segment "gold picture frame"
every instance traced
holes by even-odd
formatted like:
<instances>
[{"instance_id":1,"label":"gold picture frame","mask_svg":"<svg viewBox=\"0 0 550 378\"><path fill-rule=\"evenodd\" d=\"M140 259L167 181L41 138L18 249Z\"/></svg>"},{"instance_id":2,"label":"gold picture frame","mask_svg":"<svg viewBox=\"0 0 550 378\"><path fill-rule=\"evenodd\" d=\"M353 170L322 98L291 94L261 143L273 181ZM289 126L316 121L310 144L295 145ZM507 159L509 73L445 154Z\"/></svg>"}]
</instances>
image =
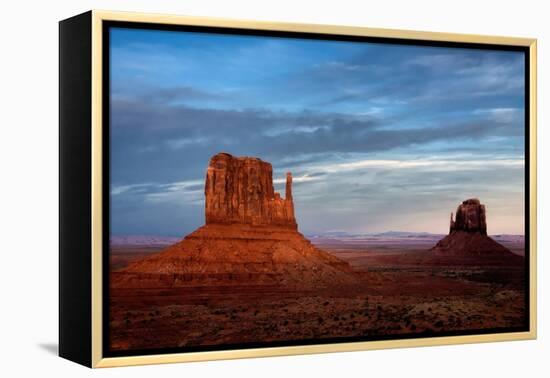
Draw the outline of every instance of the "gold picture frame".
<instances>
[{"instance_id":1,"label":"gold picture frame","mask_svg":"<svg viewBox=\"0 0 550 378\"><path fill-rule=\"evenodd\" d=\"M59 197L69 196L61 206L61 218L69 211L64 208L83 196L89 196L86 203L89 209L89 228L77 232L85 233L89 237L81 239L80 249L86 250L85 258L78 261L70 260L77 258L68 256L70 247L72 253L76 253L74 246L79 244L60 241L60 355L67 358L91 367L107 367L227 359L354 351L378 349L535 339L537 334L536 280L537 195L536 144L537 68L536 63L537 39L385 29L345 26L267 22L225 19L94 10L61 23L60 75L64 77L67 64L64 59L74 59L80 48L89 49L89 54L79 57L84 61L91 57L88 67L90 76L86 79L75 74L77 78L86 82L83 92L90 91L90 98L83 98L61 94L60 109L62 134L70 120L73 128L75 121L89 121L89 127L84 127L82 138L89 143L90 166L83 174L89 175L89 181L82 182L83 187L91 185L85 194L74 193L70 196L66 192ZM529 244L529 331L521 332L451 336L309 345L145 355L117 357L104 357L103 348L104 305L103 301L104 265L103 257L104 239L109 236L103 234L104 163L103 96L104 61L103 50L104 23L112 21L151 24L247 29L265 31L277 31L367 37L373 37L417 41L455 42L469 44L519 46L528 49L529 59L528 76L529 92L529 166L525 168L529 173L529 233L525 239ZM81 319L82 325L66 325L79 315L73 307L79 303L74 297L83 289L91 291L81 293L81 298L86 304L81 311L89 311L89 317ZM74 282L69 269L88 272L82 279L90 279L89 287ZM67 216L62 220L61 239L75 227L80 227ZM80 107L89 111L87 115L69 115L72 101L81 101ZM84 352L74 352L78 341L89 343ZM72 85L71 78L61 79L60 84L62 91ZM84 46L75 36L78 30L87 33ZM65 177L71 177L71 168L67 165ZM64 156L61 152L62 167ZM62 186L64 174L62 169Z\"/></svg>"}]
</instances>

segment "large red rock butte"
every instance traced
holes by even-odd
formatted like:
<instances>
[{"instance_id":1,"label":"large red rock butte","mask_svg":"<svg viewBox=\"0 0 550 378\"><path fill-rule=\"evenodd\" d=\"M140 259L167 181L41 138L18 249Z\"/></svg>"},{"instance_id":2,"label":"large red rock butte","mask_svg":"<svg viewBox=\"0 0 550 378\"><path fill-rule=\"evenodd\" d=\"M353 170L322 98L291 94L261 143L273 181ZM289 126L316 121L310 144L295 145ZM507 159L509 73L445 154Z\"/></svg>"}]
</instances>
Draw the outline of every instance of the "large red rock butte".
<instances>
[{"instance_id":1,"label":"large red rock butte","mask_svg":"<svg viewBox=\"0 0 550 378\"><path fill-rule=\"evenodd\" d=\"M492 239L487 234L486 207L477 199L469 199L464 201L457 207L455 220L451 212L450 230L448 235L437 243L432 249L435 254L441 256L490 256L517 257L510 250Z\"/></svg>"},{"instance_id":2,"label":"large red rock butte","mask_svg":"<svg viewBox=\"0 0 550 378\"><path fill-rule=\"evenodd\" d=\"M227 153L220 153L212 157L206 172L205 189L205 212L206 224L193 232L177 243L156 254L133 263L121 270L113 273L112 287L165 287L191 285L270 285L314 288L357 283L357 277L347 262L316 248L299 232L295 217L292 193L292 176L288 172L286 176L286 191L284 199L274 191L272 165L254 157L235 157Z\"/></svg>"},{"instance_id":3,"label":"large red rock butte","mask_svg":"<svg viewBox=\"0 0 550 378\"><path fill-rule=\"evenodd\" d=\"M292 176L289 171L286 176L286 190L285 199L281 198L280 194L274 191L272 175L272 165L257 158L243 157L235 157L226 153L220 153L211 158L209 166L207 170L205 188L205 212L206 224L238 224L282 226L286 228L297 229L294 213L294 206L292 196Z\"/></svg>"}]
</instances>

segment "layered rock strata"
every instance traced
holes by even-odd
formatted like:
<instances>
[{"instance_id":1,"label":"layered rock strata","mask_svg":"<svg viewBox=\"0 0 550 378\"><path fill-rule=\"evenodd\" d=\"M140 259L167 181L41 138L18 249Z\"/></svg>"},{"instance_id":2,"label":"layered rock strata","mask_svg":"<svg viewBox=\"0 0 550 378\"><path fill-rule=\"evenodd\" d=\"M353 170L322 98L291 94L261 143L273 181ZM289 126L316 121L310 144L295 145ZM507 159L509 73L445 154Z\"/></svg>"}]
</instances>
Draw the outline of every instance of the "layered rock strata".
<instances>
[{"instance_id":1,"label":"layered rock strata","mask_svg":"<svg viewBox=\"0 0 550 378\"><path fill-rule=\"evenodd\" d=\"M281 226L286 228L297 229L294 213L294 206L292 196L292 174L287 172L286 183L286 195L284 199L273 189L272 165L257 158L243 157L235 157L226 153L220 153L211 158L206 174L205 193L205 212L206 224L240 224Z\"/></svg>"},{"instance_id":2,"label":"layered rock strata","mask_svg":"<svg viewBox=\"0 0 550 378\"><path fill-rule=\"evenodd\" d=\"M168 287L188 285L262 285L291 286L311 289L358 283L356 276L347 262L316 248L297 230L292 193L292 175L287 173L285 199L273 190L272 165L257 158L243 157L234 157L226 153L220 153L211 158L206 174L205 191L205 206L206 224L188 235L181 241L156 254L133 263L124 269L112 273L112 287Z\"/></svg>"}]
</instances>

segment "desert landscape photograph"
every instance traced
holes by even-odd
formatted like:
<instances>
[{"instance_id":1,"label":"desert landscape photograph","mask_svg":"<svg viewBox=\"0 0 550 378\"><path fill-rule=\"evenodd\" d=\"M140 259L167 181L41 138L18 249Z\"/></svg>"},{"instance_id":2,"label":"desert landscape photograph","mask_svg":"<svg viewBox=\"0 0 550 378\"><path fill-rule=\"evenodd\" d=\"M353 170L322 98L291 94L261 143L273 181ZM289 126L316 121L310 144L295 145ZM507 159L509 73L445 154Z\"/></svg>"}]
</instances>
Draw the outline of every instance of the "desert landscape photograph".
<instances>
[{"instance_id":1,"label":"desert landscape photograph","mask_svg":"<svg viewBox=\"0 0 550 378\"><path fill-rule=\"evenodd\" d=\"M163 30L111 27L109 33L109 166L108 249L105 253L106 354L111 356L331 343L525 331L529 325L525 157L525 53L503 49L450 47L291 36Z\"/></svg>"}]
</instances>

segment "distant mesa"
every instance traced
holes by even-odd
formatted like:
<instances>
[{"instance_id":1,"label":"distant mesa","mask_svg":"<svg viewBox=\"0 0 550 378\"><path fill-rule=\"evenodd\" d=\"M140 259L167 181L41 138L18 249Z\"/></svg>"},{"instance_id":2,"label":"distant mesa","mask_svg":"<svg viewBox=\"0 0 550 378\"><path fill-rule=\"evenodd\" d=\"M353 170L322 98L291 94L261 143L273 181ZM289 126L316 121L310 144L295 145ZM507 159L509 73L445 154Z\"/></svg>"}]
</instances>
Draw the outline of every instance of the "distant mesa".
<instances>
[{"instance_id":1,"label":"distant mesa","mask_svg":"<svg viewBox=\"0 0 550 378\"><path fill-rule=\"evenodd\" d=\"M113 287L163 287L187 285L289 285L299 287L326 287L341 284L357 284L357 277L348 263L315 247L299 232L295 217L292 193L292 174L287 172L285 198L273 190L272 164L253 157L235 157L227 153L219 153L211 158L206 172L205 189L205 212L206 224L159 253L134 262L127 267L113 273Z\"/></svg>"},{"instance_id":2,"label":"distant mesa","mask_svg":"<svg viewBox=\"0 0 550 378\"><path fill-rule=\"evenodd\" d=\"M463 201L457 208L454 221L452 212L451 214L449 234L437 243L431 250L437 255L444 256L516 256L511 251L488 236L487 235L486 207L476 198Z\"/></svg>"},{"instance_id":3,"label":"distant mesa","mask_svg":"<svg viewBox=\"0 0 550 378\"><path fill-rule=\"evenodd\" d=\"M165 246L173 244L181 239L181 238L163 236L149 235L111 235L110 238L109 245L117 247L121 246L124 247L138 247L142 246L144 247Z\"/></svg>"}]
</instances>

